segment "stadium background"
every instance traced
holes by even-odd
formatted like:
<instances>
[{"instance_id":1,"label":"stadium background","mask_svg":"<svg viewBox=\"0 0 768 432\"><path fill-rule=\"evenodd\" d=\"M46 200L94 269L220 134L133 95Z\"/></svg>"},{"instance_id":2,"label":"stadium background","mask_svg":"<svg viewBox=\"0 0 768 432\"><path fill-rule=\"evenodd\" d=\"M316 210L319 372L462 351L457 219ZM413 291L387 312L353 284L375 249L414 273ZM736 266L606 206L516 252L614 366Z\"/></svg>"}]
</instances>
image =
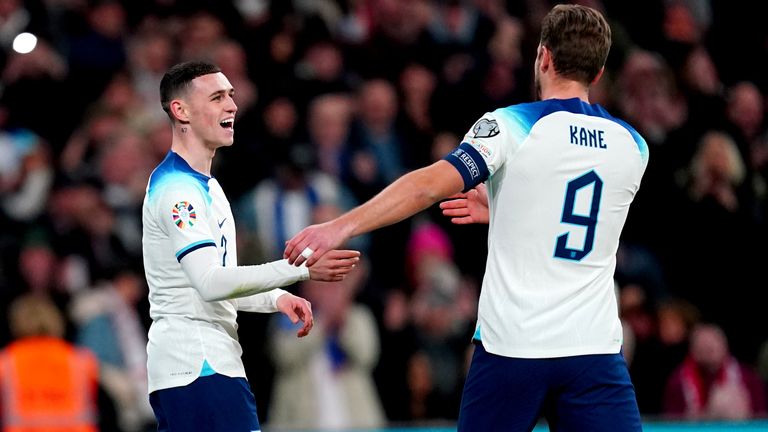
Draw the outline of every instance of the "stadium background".
<instances>
[{"instance_id":1,"label":"stadium background","mask_svg":"<svg viewBox=\"0 0 768 432\"><path fill-rule=\"evenodd\" d=\"M103 364L128 377L141 377L142 341L149 318L141 262L140 207L148 174L168 150L171 135L156 91L163 72L178 60L207 59L220 65L237 90L236 146L219 152L214 171L232 203L238 225L240 263L256 263L278 258L282 241L304 225L327 218L366 199L401 174L444 155L484 111L532 99L531 73L540 19L554 2L535 0L256 0L220 1L0 0L0 258L0 306L5 310L15 297L28 292L53 299L68 320L67 339L93 348ZM625 348L643 414L650 422L665 418L664 402L668 378L685 357L690 330L696 322L713 322L725 331L733 356L759 375L763 389L768 378L765 249L768 182L768 144L764 117L768 45L764 2L702 0L596 1L582 2L605 11L614 29L614 43L603 79L592 92L592 99L637 128L650 144L651 161L623 234L616 275L621 311L627 332ZM322 376L326 383L346 374L374 384L374 398L391 424L451 423L456 417L467 350L484 263L486 237L482 227L453 227L434 210L353 242L367 257L366 271L339 287L303 286L292 290L312 297L324 338L300 358L328 358L331 372ZM242 314L240 320L244 359L263 421L279 426L270 413L283 402L275 391L281 379L298 379L308 398L323 398L313 377L289 368L293 359L275 354L287 326L268 316ZM372 343L349 348L339 335L349 315L372 316ZM29 54L13 52L14 37L26 30L40 39ZM104 424L121 424L122 399L110 397ZM12 340L6 323L0 324L0 344ZM765 415L764 405L746 417ZM355 348L367 360L356 363Z\"/></svg>"}]
</instances>

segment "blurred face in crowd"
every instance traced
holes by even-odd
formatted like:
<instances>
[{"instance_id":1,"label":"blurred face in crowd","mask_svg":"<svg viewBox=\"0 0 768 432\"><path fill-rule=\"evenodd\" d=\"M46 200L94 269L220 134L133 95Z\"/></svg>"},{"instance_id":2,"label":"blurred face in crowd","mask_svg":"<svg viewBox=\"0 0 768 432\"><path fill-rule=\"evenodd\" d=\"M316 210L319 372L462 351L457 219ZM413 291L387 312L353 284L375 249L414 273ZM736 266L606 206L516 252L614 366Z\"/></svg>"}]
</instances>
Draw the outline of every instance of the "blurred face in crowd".
<instances>
[{"instance_id":1,"label":"blurred face in crowd","mask_svg":"<svg viewBox=\"0 0 768 432\"><path fill-rule=\"evenodd\" d=\"M387 127L395 118L397 111L397 96L393 87L389 82L377 79L370 81L363 86L360 96L360 104L361 116L367 125L374 127Z\"/></svg>"},{"instance_id":2,"label":"blurred face in crowd","mask_svg":"<svg viewBox=\"0 0 768 432\"><path fill-rule=\"evenodd\" d=\"M723 332L718 327L709 325L703 325L696 328L691 337L690 353L695 362L703 369L710 373L716 373L726 360L728 356L728 347L726 338Z\"/></svg>"},{"instance_id":3,"label":"blurred face in crowd","mask_svg":"<svg viewBox=\"0 0 768 432\"><path fill-rule=\"evenodd\" d=\"M101 4L94 8L90 11L89 20L93 29L99 33L107 37L116 39L121 37L124 33L126 17L125 11L120 3L116 1L109 1Z\"/></svg>"},{"instance_id":4,"label":"blurred face in crowd","mask_svg":"<svg viewBox=\"0 0 768 432\"><path fill-rule=\"evenodd\" d=\"M707 179L716 184L729 184L736 185L741 183L744 177L744 165L735 143L731 137L721 132L708 132L702 139L699 150L694 157L695 171L696 175L700 176Z\"/></svg>"},{"instance_id":5,"label":"blurred face in crowd","mask_svg":"<svg viewBox=\"0 0 768 432\"><path fill-rule=\"evenodd\" d=\"M19 258L20 272L31 291L40 294L45 294L46 290L50 288L57 264L57 258L50 248L43 246L29 246L22 250Z\"/></svg>"},{"instance_id":6,"label":"blurred face in crowd","mask_svg":"<svg viewBox=\"0 0 768 432\"><path fill-rule=\"evenodd\" d=\"M311 104L309 120L309 132L314 142L320 147L324 149L334 149L343 146L348 133L351 113L351 108L349 100L343 96L331 95L326 95L318 98Z\"/></svg>"},{"instance_id":7,"label":"blurred face in crowd","mask_svg":"<svg viewBox=\"0 0 768 432\"><path fill-rule=\"evenodd\" d=\"M759 89L753 84L749 82L740 82L733 87L729 92L728 99L727 113L729 120L738 126L745 135L749 138L759 133L764 114L764 101Z\"/></svg>"},{"instance_id":8,"label":"blurred face in crowd","mask_svg":"<svg viewBox=\"0 0 768 432\"><path fill-rule=\"evenodd\" d=\"M290 137L294 130L298 119L297 113L294 105L288 98L282 97L271 102L264 110L264 123L267 128L269 133L277 137L286 138Z\"/></svg>"},{"instance_id":9,"label":"blurred face in crowd","mask_svg":"<svg viewBox=\"0 0 768 432\"><path fill-rule=\"evenodd\" d=\"M233 41L227 41L218 45L216 50L215 59L216 64L219 65L223 73L230 77L241 76L247 74L246 59L246 55L241 45Z\"/></svg>"},{"instance_id":10,"label":"blurred face in crowd","mask_svg":"<svg viewBox=\"0 0 768 432\"><path fill-rule=\"evenodd\" d=\"M400 77L400 86L406 95L406 98L427 98L431 96L435 89L437 81L434 73L424 66L416 64L412 64L405 68Z\"/></svg>"},{"instance_id":11,"label":"blurred face in crowd","mask_svg":"<svg viewBox=\"0 0 768 432\"><path fill-rule=\"evenodd\" d=\"M343 71L343 59L340 50L332 44L328 43L318 43L310 48L306 54L304 61L310 65L317 79L321 81L329 82L339 78Z\"/></svg>"}]
</instances>

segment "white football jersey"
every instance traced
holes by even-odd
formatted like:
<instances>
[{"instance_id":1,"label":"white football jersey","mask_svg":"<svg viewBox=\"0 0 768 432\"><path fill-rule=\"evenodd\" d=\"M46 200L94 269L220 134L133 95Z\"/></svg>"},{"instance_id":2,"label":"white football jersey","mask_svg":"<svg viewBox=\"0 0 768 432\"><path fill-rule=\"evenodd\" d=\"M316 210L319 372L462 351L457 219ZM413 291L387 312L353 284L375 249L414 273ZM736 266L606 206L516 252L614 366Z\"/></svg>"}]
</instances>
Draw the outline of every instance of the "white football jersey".
<instances>
[{"instance_id":1,"label":"white football jersey","mask_svg":"<svg viewBox=\"0 0 768 432\"><path fill-rule=\"evenodd\" d=\"M217 181L194 170L177 153L169 152L166 159L152 172L143 205L143 254L146 278L149 286L150 315L153 321L149 332L148 361L149 392L160 389L187 385L200 376L204 362L217 373L233 377L246 377L241 358L242 350L238 341L236 317L238 309L263 312L275 312L275 299L285 291L276 290L247 297L216 301L205 301L199 290L194 288L189 275L182 267L182 260L190 258L196 267L237 267L235 227L230 205ZM254 269L265 275L265 280L274 282L272 286L286 285L307 278L308 271L286 264L282 273L276 273L271 265L240 267L229 272L245 271L228 278L226 284L246 285L237 278L253 280ZM206 262L202 253L193 253L204 248L215 248L217 254L206 255L211 260L218 259L217 263ZM210 283L220 287L225 283L219 280Z\"/></svg>"},{"instance_id":2,"label":"white football jersey","mask_svg":"<svg viewBox=\"0 0 768 432\"><path fill-rule=\"evenodd\" d=\"M487 264L480 297L475 339L481 340L486 350L497 355L524 358L545 358L591 354L619 353L623 341L613 281L619 237L648 161L647 143L632 127L608 114L602 107L574 99L550 100L510 106L486 114L474 124L459 147L446 158L462 173L467 190L485 180L488 189L490 217Z\"/></svg>"}]
</instances>

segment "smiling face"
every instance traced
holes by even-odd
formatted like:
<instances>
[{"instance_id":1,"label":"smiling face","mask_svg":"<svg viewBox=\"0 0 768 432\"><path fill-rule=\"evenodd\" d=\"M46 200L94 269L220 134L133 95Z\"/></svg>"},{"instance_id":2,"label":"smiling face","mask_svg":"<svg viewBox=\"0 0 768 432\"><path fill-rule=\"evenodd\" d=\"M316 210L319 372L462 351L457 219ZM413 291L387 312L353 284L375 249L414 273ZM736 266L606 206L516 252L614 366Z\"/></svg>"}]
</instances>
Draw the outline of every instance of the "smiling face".
<instances>
[{"instance_id":1,"label":"smiling face","mask_svg":"<svg viewBox=\"0 0 768 432\"><path fill-rule=\"evenodd\" d=\"M230 82L223 73L219 72L200 76L192 80L189 89L178 99L173 101L171 105L178 104L179 112L178 120L182 121L182 127L189 127L189 132L199 139L206 147L214 150L220 147L232 145L234 137L234 119L238 108L233 100L234 90Z\"/></svg>"}]
</instances>

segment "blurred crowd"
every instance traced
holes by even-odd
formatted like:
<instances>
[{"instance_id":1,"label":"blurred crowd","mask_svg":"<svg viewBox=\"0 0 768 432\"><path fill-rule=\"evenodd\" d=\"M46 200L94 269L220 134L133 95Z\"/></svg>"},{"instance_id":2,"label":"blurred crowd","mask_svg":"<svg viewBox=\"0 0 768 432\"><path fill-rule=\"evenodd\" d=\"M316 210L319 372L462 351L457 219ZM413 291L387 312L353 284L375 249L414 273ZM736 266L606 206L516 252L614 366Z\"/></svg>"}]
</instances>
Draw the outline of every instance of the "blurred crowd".
<instances>
[{"instance_id":1,"label":"blurred crowd","mask_svg":"<svg viewBox=\"0 0 768 432\"><path fill-rule=\"evenodd\" d=\"M232 204L238 228L241 264L281 259L284 241L308 224L325 221L367 199L401 174L444 157L483 112L533 99L532 70L541 18L555 2L543 0L0 0L0 307L12 323L0 325L0 346L10 349L29 338L52 338L90 350L98 364L98 392L91 392L102 430L151 431L152 415L146 401L145 343L149 317L141 259L140 211L148 176L170 148L170 128L159 102L158 82L167 68L182 60L204 59L218 64L237 90L236 144L217 153L213 170ZM613 28L613 45L603 79L593 88L590 98L635 127L649 141L650 162L624 231L617 261L616 288L625 329L625 351L643 415L699 419L747 418L765 415L768 377L768 249L768 132L765 113L768 83L766 3L717 0L579 1L604 11ZM486 226L453 226L433 208L412 219L353 240L350 247L362 250L366 262L354 276L339 284L304 283L291 289L313 301L317 323L311 337L297 341L290 323L277 316L244 314L239 319L245 364L263 421L277 428L371 426L403 422L456 420L486 256ZM25 55L13 51L13 40L21 31L37 35L37 46ZM35 323L58 313L61 327Z\"/></svg>"}]
</instances>

